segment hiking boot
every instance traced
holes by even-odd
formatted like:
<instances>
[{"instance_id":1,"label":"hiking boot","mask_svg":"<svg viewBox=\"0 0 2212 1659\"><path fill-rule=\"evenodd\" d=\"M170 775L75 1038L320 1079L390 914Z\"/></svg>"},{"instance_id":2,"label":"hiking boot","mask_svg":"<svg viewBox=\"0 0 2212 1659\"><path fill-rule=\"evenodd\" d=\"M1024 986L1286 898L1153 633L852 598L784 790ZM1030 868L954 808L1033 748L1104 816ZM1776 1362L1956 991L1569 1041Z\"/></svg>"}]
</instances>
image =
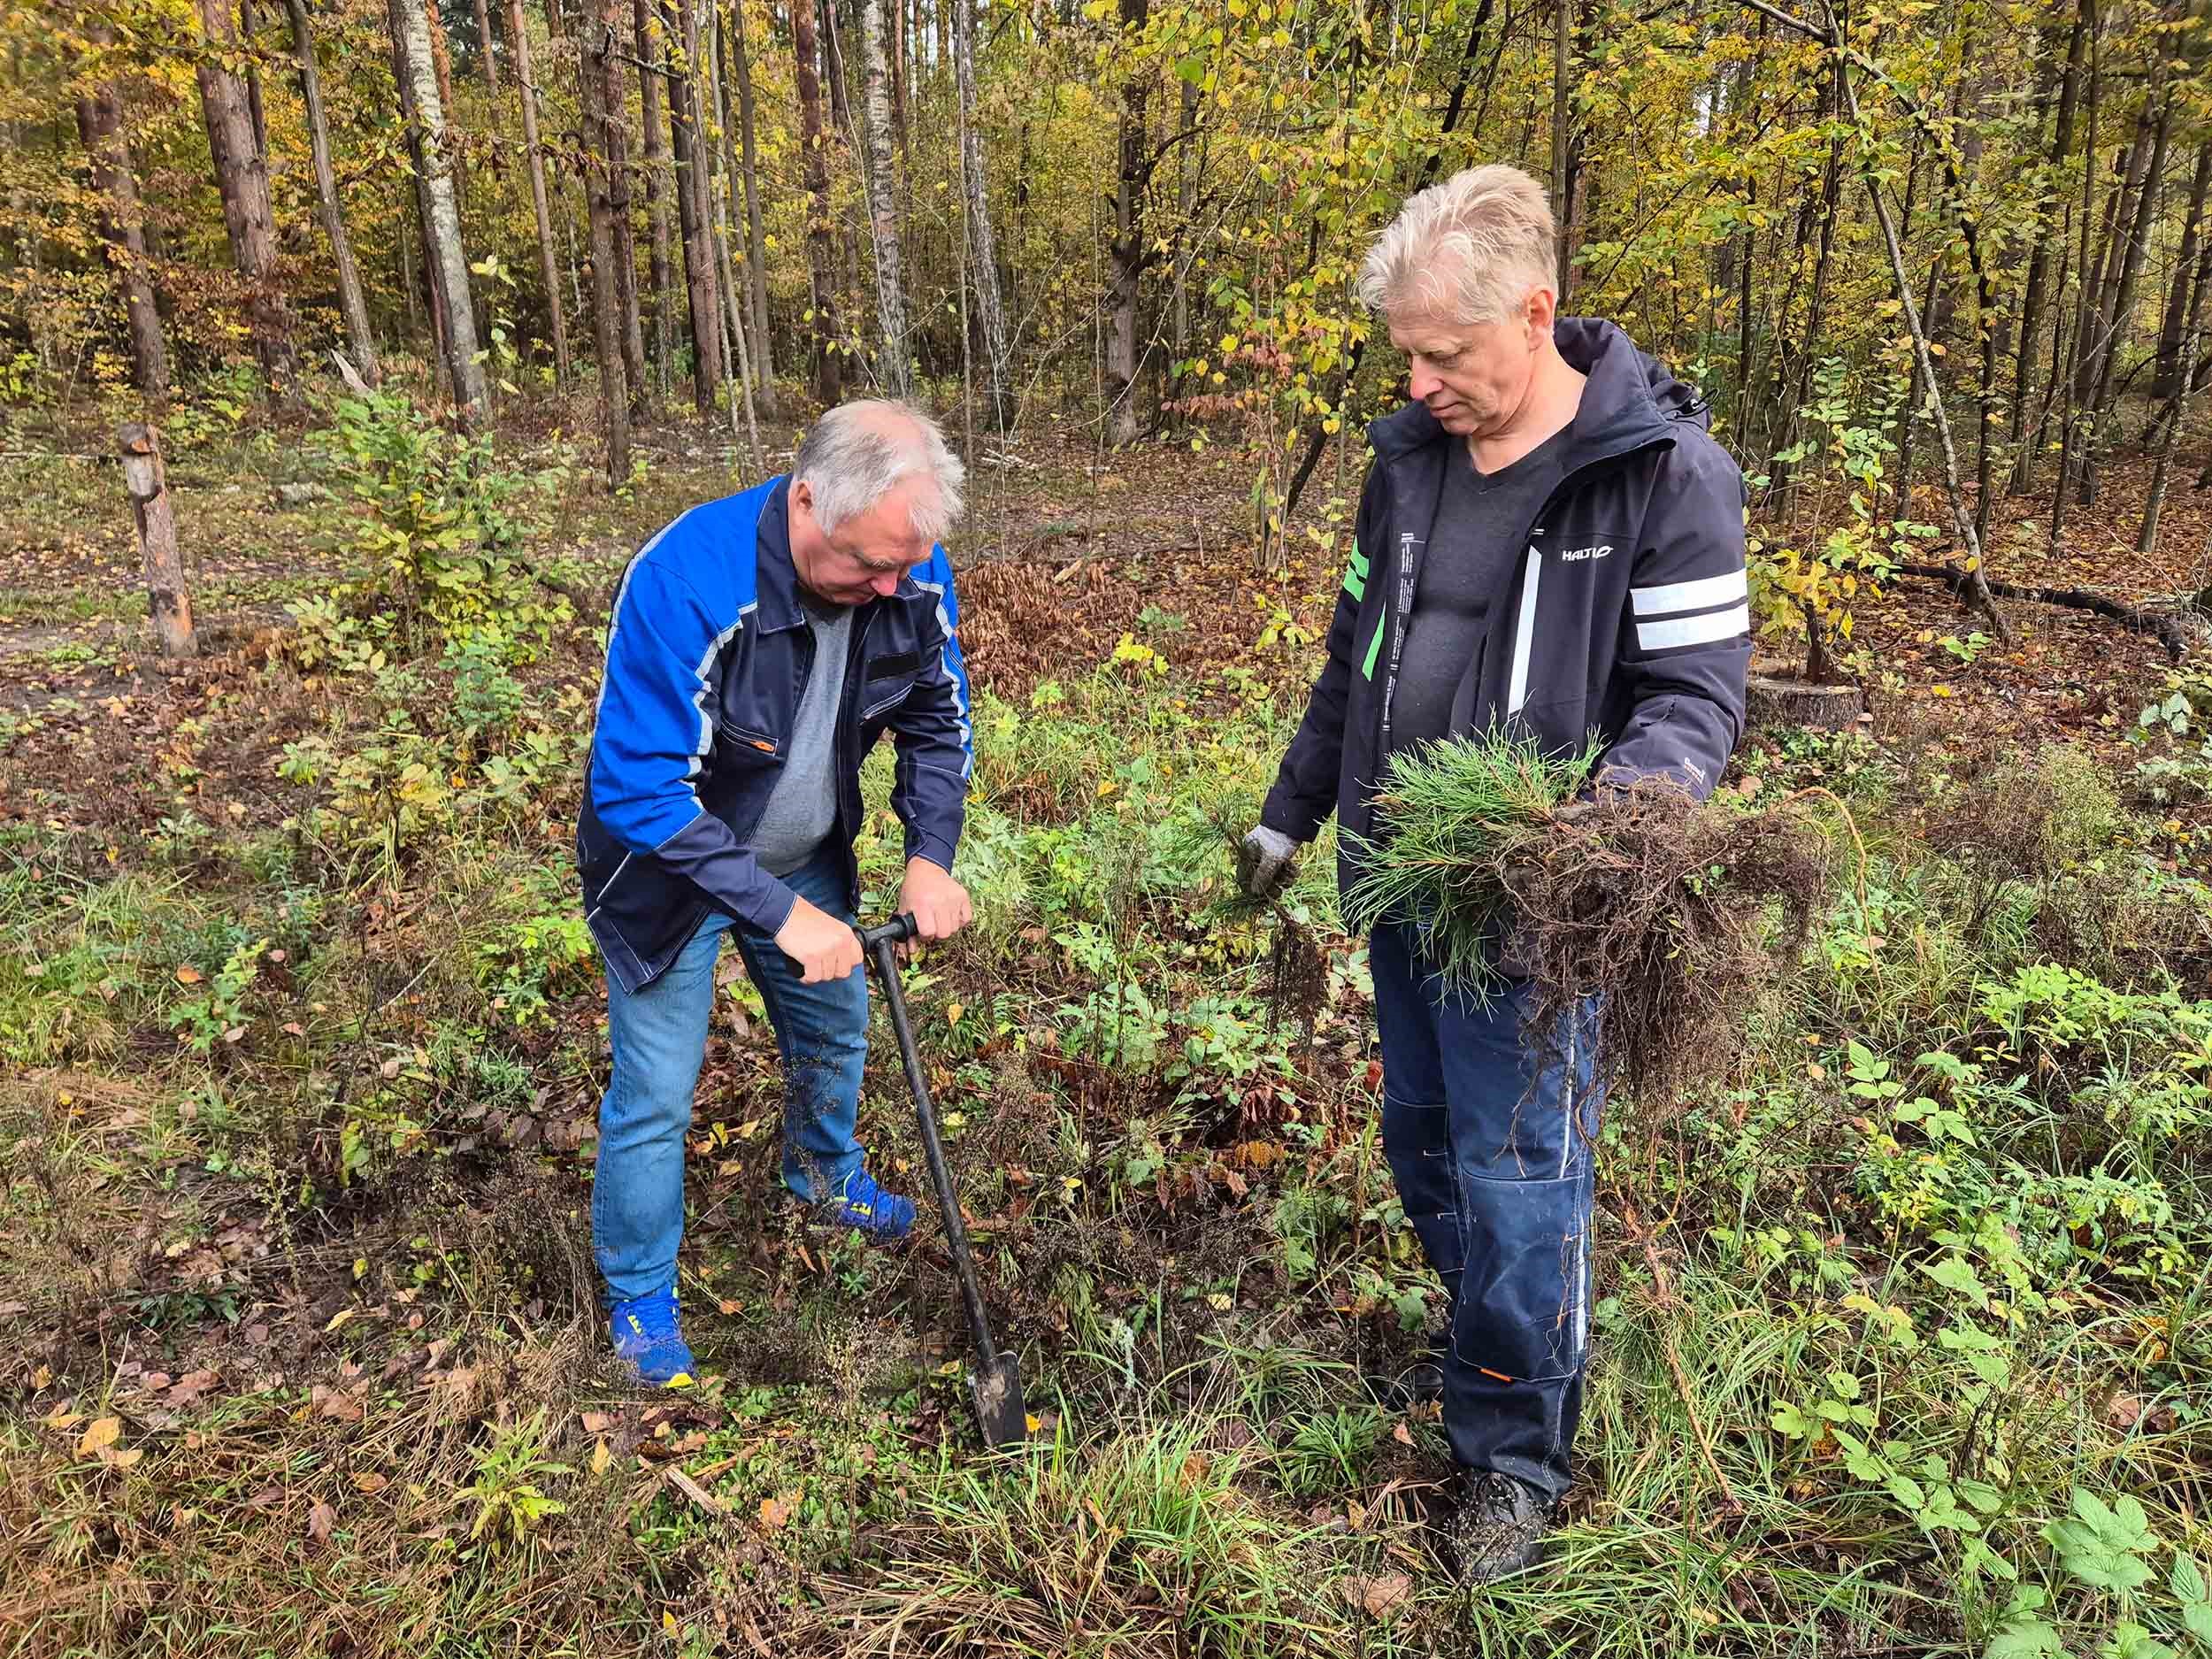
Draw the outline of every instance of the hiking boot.
<instances>
[{"instance_id":1,"label":"hiking boot","mask_svg":"<svg viewBox=\"0 0 2212 1659\"><path fill-rule=\"evenodd\" d=\"M910 1233L917 1211L910 1199L884 1190L862 1164L854 1168L829 1197L816 1208L817 1225L855 1228L871 1243L887 1244L903 1241Z\"/></svg>"},{"instance_id":2,"label":"hiking boot","mask_svg":"<svg viewBox=\"0 0 2212 1659\"><path fill-rule=\"evenodd\" d=\"M1439 1552L1463 1585L1471 1587L1486 1585L1533 1569L1540 1560L1553 1506L1532 1486L1501 1472L1470 1470L1463 1476L1457 1504L1440 1525Z\"/></svg>"},{"instance_id":3,"label":"hiking boot","mask_svg":"<svg viewBox=\"0 0 2212 1659\"><path fill-rule=\"evenodd\" d=\"M1443 1394L1442 1343L1433 1343L1404 1364L1363 1370L1359 1379L1374 1403L1387 1413L1402 1414L1440 1402Z\"/></svg>"},{"instance_id":4,"label":"hiking boot","mask_svg":"<svg viewBox=\"0 0 2212 1659\"><path fill-rule=\"evenodd\" d=\"M693 1385L694 1356L680 1334L677 1300L672 1287L614 1304L610 1316L611 1334L616 1354L645 1386L683 1389Z\"/></svg>"}]
</instances>

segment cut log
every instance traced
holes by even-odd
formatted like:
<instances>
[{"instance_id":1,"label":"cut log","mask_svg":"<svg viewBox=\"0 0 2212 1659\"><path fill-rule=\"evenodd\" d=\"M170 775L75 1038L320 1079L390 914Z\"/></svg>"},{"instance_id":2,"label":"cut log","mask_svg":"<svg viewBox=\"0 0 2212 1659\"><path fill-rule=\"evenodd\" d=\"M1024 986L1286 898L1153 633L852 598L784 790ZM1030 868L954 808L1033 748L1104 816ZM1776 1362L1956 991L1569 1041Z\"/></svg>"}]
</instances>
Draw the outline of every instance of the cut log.
<instances>
[{"instance_id":1,"label":"cut log","mask_svg":"<svg viewBox=\"0 0 2212 1659\"><path fill-rule=\"evenodd\" d=\"M1863 696L1858 686L1820 684L1779 675L1753 674L1747 680L1747 724L1751 728L1800 727L1834 732L1855 730L1863 715Z\"/></svg>"},{"instance_id":2,"label":"cut log","mask_svg":"<svg viewBox=\"0 0 2212 1659\"><path fill-rule=\"evenodd\" d=\"M118 445L126 489L131 502L150 598L150 613L166 658L189 657L198 653L190 598L177 544L176 526L157 434L150 426L133 422L119 428Z\"/></svg>"}]
</instances>

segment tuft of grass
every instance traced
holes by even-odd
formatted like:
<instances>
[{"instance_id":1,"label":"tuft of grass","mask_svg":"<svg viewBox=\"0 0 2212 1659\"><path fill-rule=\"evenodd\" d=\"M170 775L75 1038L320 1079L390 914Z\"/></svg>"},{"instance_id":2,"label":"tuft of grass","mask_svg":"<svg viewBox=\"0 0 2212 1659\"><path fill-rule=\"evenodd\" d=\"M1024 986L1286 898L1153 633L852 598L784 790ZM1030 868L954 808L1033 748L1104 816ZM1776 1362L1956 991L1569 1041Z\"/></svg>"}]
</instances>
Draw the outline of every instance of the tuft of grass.
<instances>
[{"instance_id":1,"label":"tuft of grass","mask_svg":"<svg viewBox=\"0 0 2212 1659\"><path fill-rule=\"evenodd\" d=\"M1510 918L1510 888L1504 860L1508 851L1552 830L1555 810L1581 790L1600 755L1594 743L1571 757L1550 757L1533 741L1490 736L1448 739L1394 755L1376 802L1377 833L1356 846L1362 872L1346 895L1347 922L1361 931L1389 919L1413 926L1427 956L1459 989L1486 996L1502 985L1495 960Z\"/></svg>"}]
</instances>

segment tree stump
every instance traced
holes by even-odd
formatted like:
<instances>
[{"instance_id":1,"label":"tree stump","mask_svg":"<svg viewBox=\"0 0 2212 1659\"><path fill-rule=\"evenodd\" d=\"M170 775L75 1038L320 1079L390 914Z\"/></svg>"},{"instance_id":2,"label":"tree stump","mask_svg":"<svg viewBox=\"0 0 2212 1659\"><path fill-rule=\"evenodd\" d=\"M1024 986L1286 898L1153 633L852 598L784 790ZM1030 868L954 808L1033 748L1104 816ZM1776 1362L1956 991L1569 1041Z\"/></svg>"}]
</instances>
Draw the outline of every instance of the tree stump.
<instances>
[{"instance_id":1,"label":"tree stump","mask_svg":"<svg viewBox=\"0 0 2212 1659\"><path fill-rule=\"evenodd\" d=\"M1747 680L1747 726L1755 728L1793 726L1834 732L1855 730L1863 717L1863 697L1857 686L1821 684L1778 675L1753 673Z\"/></svg>"},{"instance_id":2,"label":"tree stump","mask_svg":"<svg viewBox=\"0 0 2212 1659\"><path fill-rule=\"evenodd\" d=\"M197 645L192 609L177 543L175 521L155 429L140 422L121 426L117 438L126 488L131 501L150 597L150 614L165 657L175 658L196 656Z\"/></svg>"}]
</instances>

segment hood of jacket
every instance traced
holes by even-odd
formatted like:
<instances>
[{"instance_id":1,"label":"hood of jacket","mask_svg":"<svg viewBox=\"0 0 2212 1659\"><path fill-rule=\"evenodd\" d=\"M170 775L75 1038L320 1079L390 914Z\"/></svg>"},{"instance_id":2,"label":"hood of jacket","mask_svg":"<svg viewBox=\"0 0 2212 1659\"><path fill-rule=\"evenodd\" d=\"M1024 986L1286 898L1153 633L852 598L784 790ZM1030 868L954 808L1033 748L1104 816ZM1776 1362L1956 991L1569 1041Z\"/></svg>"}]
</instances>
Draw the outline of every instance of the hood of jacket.
<instances>
[{"instance_id":1,"label":"hood of jacket","mask_svg":"<svg viewBox=\"0 0 2212 1659\"><path fill-rule=\"evenodd\" d=\"M1569 472L1590 460L1664 437L1677 422L1690 421L1701 430L1709 430L1710 411L1698 391L1636 345L1617 325L1597 318L1561 318L1555 323L1554 342L1563 358L1586 379L1562 462ZM1379 459L1389 461L1451 437L1424 404L1415 402L1371 423L1367 431Z\"/></svg>"}]
</instances>

